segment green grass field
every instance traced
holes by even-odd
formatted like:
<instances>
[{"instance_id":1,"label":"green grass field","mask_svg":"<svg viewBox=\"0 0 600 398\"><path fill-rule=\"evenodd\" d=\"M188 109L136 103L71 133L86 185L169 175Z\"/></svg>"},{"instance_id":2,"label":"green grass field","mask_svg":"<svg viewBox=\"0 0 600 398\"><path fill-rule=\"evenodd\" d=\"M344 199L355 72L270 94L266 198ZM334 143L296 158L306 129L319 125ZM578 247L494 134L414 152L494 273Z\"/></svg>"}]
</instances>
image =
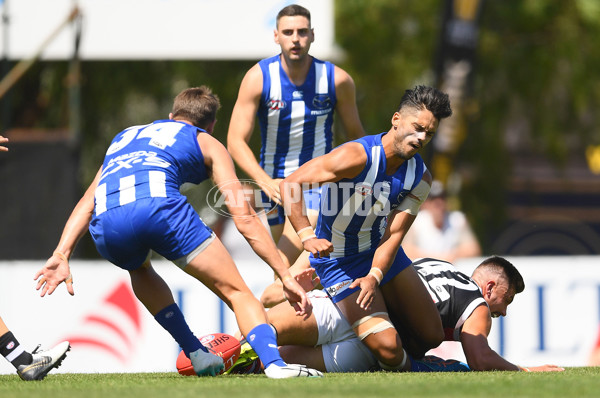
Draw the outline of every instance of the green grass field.
<instances>
[{"instance_id":1,"label":"green grass field","mask_svg":"<svg viewBox=\"0 0 600 398\"><path fill-rule=\"evenodd\" d=\"M224 398L237 397L309 398L316 397L330 398L337 397L349 398L356 397L504 397L600 397L600 368L582 367L568 369L561 373L483 372L459 373L382 373L326 374L323 378L272 380L262 375L232 375L209 378L186 377L173 373L97 374L50 374L42 382L23 382L15 375L0 375L0 398L6 398L74 398L78 397L91 398L103 397L126 398L143 398L166 397L172 398L199 397Z\"/></svg>"}]
</instances>

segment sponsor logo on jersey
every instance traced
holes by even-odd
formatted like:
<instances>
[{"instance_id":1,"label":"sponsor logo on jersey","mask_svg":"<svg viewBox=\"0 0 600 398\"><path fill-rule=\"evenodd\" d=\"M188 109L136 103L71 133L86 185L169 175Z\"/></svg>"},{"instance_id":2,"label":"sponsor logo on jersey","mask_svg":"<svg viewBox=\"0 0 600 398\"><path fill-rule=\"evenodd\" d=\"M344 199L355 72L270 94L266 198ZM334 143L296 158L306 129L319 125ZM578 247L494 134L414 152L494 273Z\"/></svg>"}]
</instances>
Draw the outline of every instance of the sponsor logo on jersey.
<instances>
[{"instance_id":1,"label":"sponsor logo on jersey","mask_svg":"<svg viewBox=\"0 0 600 398\"><path fill-rule=\"evenodd\" d=\"M329 113L333 110L331 109L325 109L323 110L311 110L311 115L321 115Z\"/></svg>"},{"instance_id":2,"label":"sponsor logo on jersey","mask_svg":"<svg viewBox=\"0 0 600 398\"><path fill-rule=\"evenodd\" d=\"M370 184L364 183L360 183L355 186L356 193L357 192L364 196L369 195L371 195L373 192L372 186Z\"/></svg>"},{"instance_id":3,"label":"sponsor logo on jersey","mask_svg":"<svg viewBox=\"0 0 600 398\"><path fill-rule=\"evenodd\" d=\"M304 96L302 91L293 91L292 96L293 100L299 100L303 99Z\"/></svg>"},{"instance_id":4,"label":"sponsor logo on jersey","mask_svg":"<svg viewBox=\"0 0 600 398\"><path fill-rule=\"evenodd\" d=\"M278 99L270 99L267 103L266 105L269 110L283 110L286 106L286 105L285 101Z\"/></svg>"},{"instance_id":5,"label":"sponsor logo on jersey","mask_svg":"<svg viewBox=\"0 0 600 398\"><path fill-rule=\"evenodd\" d=\"M342 292L346 290L352 282L351 280L347 280L349 281L344 281L334 285L327 288L326 289L330 296L333 297Z\"/></svg>"}]
</instances>

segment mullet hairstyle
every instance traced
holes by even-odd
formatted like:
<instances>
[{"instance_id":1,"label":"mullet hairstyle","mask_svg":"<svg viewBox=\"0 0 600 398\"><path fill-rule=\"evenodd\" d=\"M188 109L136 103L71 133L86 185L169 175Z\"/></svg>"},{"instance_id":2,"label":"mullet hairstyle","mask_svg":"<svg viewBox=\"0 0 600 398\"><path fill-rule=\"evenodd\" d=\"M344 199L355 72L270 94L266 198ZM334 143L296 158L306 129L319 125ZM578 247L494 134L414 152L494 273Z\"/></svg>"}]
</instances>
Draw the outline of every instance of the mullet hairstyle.
<instances>
[{"instance_id":1,"label":"mullet hairstyle","mask_svg":"<svg viewBox=\"0 0 600 398\"><path fill-rule=\"evenodd\" d=\"M220 101L217 95L212 93L212 91L208 86L203 86L185 89L175 97L172 110L172 116L174 120L181 119L187 120L197 127L205 129L216 120L216 115L221 106Z\"/></svg>"},{"instance_id":2,"label":"mullet hairstyle","mask_svg":"<svg viewBox=\"0 0 600 398\"><path fill-rule=\"evenodd\" d=\"M292 4L281 9L277 15L276 20L276 26L278 29L278 24L281 17L285 17L302 16L306 18L309 22L309 27L311 22L311 15L309 10L301 6L296 4Z\"/></svg>"},{"instance_id":3,"label":"mullet hairstyle","mask_svg":"<svg viewBox=\"0 0 600 398\"><path fill-rule=\"evenodd\" d=\"M497 256L492 256L492 257L485 259L476 269L484 268L494 272L500 273L505 276L508 280L509 286L510 287L515 289L515 294L520 293L524 290L525 286L524 281L522 276L519 272L514 265L504 258Z\"/></svg>"},{"instance_id":4,"label":"mullet hairstyle","mask_svg":"<svg viewBox=\"0 0 600 398\"><path fill-rule=\"evenodd\" d=\"M439 121L452 115L452 111L448 94L442 92L432 87L422 85L418 85L413 89L406 90L402 98L397 112L401 112L405 108L412 108L420 110L425 108L431 112L438 121Z\"/></svg>"}]
</instances>

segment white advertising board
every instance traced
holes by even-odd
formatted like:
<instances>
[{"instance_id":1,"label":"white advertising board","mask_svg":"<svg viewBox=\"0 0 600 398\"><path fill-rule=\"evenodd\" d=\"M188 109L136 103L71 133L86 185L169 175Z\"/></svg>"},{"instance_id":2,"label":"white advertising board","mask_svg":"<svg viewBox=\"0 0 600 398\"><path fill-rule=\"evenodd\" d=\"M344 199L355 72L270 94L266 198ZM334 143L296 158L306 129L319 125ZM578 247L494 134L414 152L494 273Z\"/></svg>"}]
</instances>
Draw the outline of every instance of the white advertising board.
<instances>
[{"instance_id":1,"label":"white advertising board","mask_svg":"<svg viewBox=\"0 0 600 398\"><path fill-rule=\"evenodd\" d=\"M116 372L154 372L175 371L175 362L179 349L170 336L154 320L133 295L126 272L106 262L73 260L71 265L74 277L75 296L71 297L62 284L52 296L41 298L34 288L33 274L44 264L40 261L0 262L0 315L24 346L31 351L38 342L47 348L65 339L72 341L73 348L57 372L97 373ZM526 288L509 307L507 317L494 320L490 341L491 347L514 363L525 366L549 363L565 366L585 366L592 348L598 336L600 321L600 257L509 257L525 278ZM155 264L158 273L165 278L191 327L197 336L220 331L232 334L237 330L233 314L206 287L168 262L160 261ZM257 259L237 260L243 278L257 297L274 276L268 266ZM469 274L480 259L457 262L457 268ZM14 373L14 368L6 361L0 361L0 374ZM463 355L454 348L447 348L444 353Z\"/></svg>"},{"instance_id":2,"label":"white advertising board","mask_svg":"<svg viewBox=\"0 0 600 398\"><path fill-rule=\"evenodd\" d=\"M316 37L315 42L311 48L313 55L328 59L334 55L334 29L333 0L77 0L0 0L0 14L6 17L0 30L0 54L11 59L20 59L32 57L67 18L75 5L80 10L81 22L80 57L85 60L158 60L181 59L257 59L276 54L280 48L272 41L276 15L281 8L293 3L299 4L309 9ZM69 59L74 50L75 25L71 24L63 28L42 52L42 59Z\"/></svg>"}]
</instances>

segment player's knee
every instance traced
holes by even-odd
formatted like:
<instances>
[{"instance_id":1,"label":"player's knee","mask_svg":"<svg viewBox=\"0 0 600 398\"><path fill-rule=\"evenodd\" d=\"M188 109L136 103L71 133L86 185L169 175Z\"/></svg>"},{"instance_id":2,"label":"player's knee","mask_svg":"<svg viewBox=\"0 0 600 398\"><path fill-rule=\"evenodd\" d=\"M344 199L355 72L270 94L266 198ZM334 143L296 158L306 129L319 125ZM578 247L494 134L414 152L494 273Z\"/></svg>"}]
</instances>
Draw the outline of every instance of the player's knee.
<instances>
[{"instance_id":1,"label":"player's knee","mask_svg":"<svg viewBox=\"0 0 600 398\"><path fill-rule=\"evenodd\" d=\"M421 335L422 342L427 350L437 347L444 341L445 335L442 327L438 328L431 328Z\"/></svg>"},{"instance_id":2,"label":"player's knee","mask_svg":"<svg viewBox=\"0 0 600 398\"><path fill-rule=\"evenodd\" d=\"M403 347L400 338L394 329L388 329L381 332L370 334L363 339L363 343L367 346L379 362L390 367L395 367L402 363L404 359Z\"/></svg>"},{"instance_id":3,"label":"player's knee","mask_svg":"<svg viewBox=\"0 0 600 398\"><path fill-rule=\"evenodd\" d=\"M380 362L390 367L394 367L402 364L404 360L404 353L401 340L399 336L390 321L387 313L383 312L377 312L364 317L358 320L352 325L353 329L359 338L371 351Z\"/></svg>"},{"instance_id":4,"label":"player's knee","mask_svg":"<svg viewBox=\"0 0 600 398\"><path fill-rule=\"evenodd\" d=\"M379 362L386 365L390 367L395 367L401 364L404 359L404 355L403 351L402 346L399 339L388 338L386 339L381 339L380 343L375 347L374 354L377 358Z\"/></svg>"},{"instance_id":5,"label":"player's knee","mask_svg":"<svg viewBox=\"0 0 600 398\"><path fill-rule=\"evenodd\" d=\"M224 293L223 300L228 307L234 311L243 309L245 307L259 306L262 310L262 305L258 299L254 296L250 290L237 290Z\"/></svg>"}]
</instances>

